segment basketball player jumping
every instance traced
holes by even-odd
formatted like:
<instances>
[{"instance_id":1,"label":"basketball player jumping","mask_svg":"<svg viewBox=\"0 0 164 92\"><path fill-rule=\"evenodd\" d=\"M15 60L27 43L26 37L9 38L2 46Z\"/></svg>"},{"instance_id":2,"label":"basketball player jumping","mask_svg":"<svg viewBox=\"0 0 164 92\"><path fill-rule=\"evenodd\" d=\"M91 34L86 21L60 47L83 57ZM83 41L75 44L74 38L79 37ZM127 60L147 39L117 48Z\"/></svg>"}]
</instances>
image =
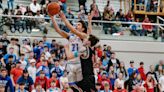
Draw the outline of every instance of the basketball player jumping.
<instances>
[{"instance_id":1,"label":"basketball player jumping","mask_svg":"<svg viewBox=\"0 0 164 92\"><path fill-rule=\"evenodd\" d=\"M74 58L79 56L80 58L82 70L83 80L78 82L77 81L77 86L78 86L85 92L96 92L95 83L95 79L93 69L93 60L92 58L95 53L92 49L92 47L96 45L99 41L100 40L96 37L92 35L88 35L90 36L86 39L85 38L83 42L83 46L84 47L80 48L79 52L71 52L68 45L65 46L65 50L66 54L67 57Z\"/></svg>"},{"instance_id":2,"label":"basketball player jumping","mask_svg":"<svg viewBox=\"0 0 164 92\"><path fill-rule=\"evenodd\" d=\"M74 28L66 18L64 14L61 11L59 14L62 20L69 29L70 29L71 33L67 33L63 31L61 31L55 20L53 16L51 16L51 19L53 23L54 27L56 31L57 32L63 37L67 39L68 39L69 43L69 47L70 49L73 53L78 52L79 48L83 47L82 46L82 40L86 39L91 32L92 28L91 21L92 17L90 16L89 15L88 26L88 30L84 22L83 21L79 21L76 26L76 28ZM82 74L80 59L79 57L71 58L67 57L68 59L66 70L68 71L68 75L69 83L71 86L76 84L76 82L78 82L82 80L83 79ZM74 35L75 34L77 35Z\"/></svg>"}]
</instances>

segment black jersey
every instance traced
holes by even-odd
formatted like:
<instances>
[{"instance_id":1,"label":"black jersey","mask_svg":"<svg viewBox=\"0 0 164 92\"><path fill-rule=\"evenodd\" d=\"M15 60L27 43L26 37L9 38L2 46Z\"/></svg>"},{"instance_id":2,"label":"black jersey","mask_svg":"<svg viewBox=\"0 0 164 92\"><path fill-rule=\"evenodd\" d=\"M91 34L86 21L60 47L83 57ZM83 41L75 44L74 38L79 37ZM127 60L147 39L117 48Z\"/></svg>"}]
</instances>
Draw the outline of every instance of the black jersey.
<instances>
[{"instance_id":1,"label":"black jersey","mask_svg":"<svg viewBox=\"0 0 164 92\"><path fill-rule=\"evenodd\" d=\"M93 66L92 57L94 53L92 49L90 47L86 47L86 52L85 50L86 53L85 54L87 55L83 56L80 57L82 70L83 77L87 77L91 75L94 75L93 68Z\"/></svg>"}]
</instances>

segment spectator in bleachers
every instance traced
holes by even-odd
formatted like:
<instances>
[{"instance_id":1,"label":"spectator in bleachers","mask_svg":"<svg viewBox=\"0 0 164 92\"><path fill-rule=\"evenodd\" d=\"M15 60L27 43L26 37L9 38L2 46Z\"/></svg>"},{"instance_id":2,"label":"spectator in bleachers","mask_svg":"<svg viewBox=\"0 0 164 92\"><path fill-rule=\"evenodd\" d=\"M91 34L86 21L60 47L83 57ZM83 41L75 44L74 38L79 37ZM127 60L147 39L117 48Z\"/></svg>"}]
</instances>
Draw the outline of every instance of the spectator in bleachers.
<instances>
[{"instance_id":1,"label":"spectator in bleachers","mask_svg":"<svg viewBox=\"0 0 164 92\"><path fill-rule=\"evenodd\" d=\"M44 46L46 46L50 49L51 48L51 44L47 41L47 37L45 36L43 36L43 42Z\"/></svg>"},{"instance_id":2,"label":"spectator in bleachers","mask_svg":"<svg viewBox=\"0 0 164 92\"><path fill-rule=\"evenodd\" d=\"M69 6L67 9L66 18L70 19L74 19L75 18ZM71 23L72 23L72 22L71 21Z\"/></svg>"},{"instance_id":3,"label":"spectator in bleachers","mask_svg":"<svg viewBox=\"0 0 164 92\"><path fill-rule=\"evenodd\" d=\"M51 82L54 81L55 81L56 87L60 88L58 87L60 87L59 79L57 77L57 73L53 71L51 74L52 76L49 80L48 78L47 88L50 88L51 86Z\"/></svg>"},{"instance_id":4,"label":"spectator in bleachers","mask_svg":"<svg viewBox=\"0 0 164 92\"><path fill-rule=\"evenodd\" d=\"M32 78L34 83L35 83L36 75L37 70L35 65L36 61L35 59L31 59L29 62L30 64L28 68L27 69L30 77L31 75Z\"/></svg>"},{"instance_id":5,"label":"spectator in bleachers","mask_svg":"<svg viewBox=\"0 0 164 92\"><path fill-rule=\"evenodd\" d=\"M161 65L160 67L159 65L158 70L157 72L156 70L157 80L159 80L159 79L163 74L164 70L163 70Z\"/></svg>"},{"instance_id":6,"label":"spectator in bleachers","mask_svg":"<svg viewBox=\"0 0 164 92\"><path fill-rule=\"evenodd\" d=\"M36 15L37 11L40 11L41 10L41 6L37 3L37 0L33 0L33 1L30 5L30 10L32 11L33 15Z\"/></svg>"},{"instance_id":7,"label":"spectator in bleachers","mask_svg":"<svg viewBox=\"0 0 164 92\"><path fill-rule=\"evenodd\" d=\"M80 9L81 4L84 8L84 9L86 13L86 5L85 4L87 0L78 0L79 4L79 11Z\"/></svg>"},{"instance_id":8,"label":"spectator in bleachers","mask_svg":"<svg viewBox=\"0 0 164 92\"><path fill-rule=\"evenodd\" d=\"M102 61L102 65L105 70L107 69L109 61L109 59L105 53L104 56L104 57Z\"/></svg>"},{"instance_id":9,"label":"spectator in bleachers","mask_svg":"<svg viewBox=\"0 0 164 92\"><path fill-rule=\"evenodd\" d=\"M124 89L124 84L123 73L119 73L118 76L119 77L115 80L115 84L114 88L117 89L120 87L122 88L120 89Z\"/></svg>"},{"instance_id":10,"label":"spectator in bleachers","mask_svg":"<svg viewBox=\"0 0 164 92\"><path fill-rule=\"evenodd\" d=\"M134 16L131 10L129 10L125 17L126 19L126 21L130 22L134 20Z\"/></svg>"},{"instance_id":11,"label":"spectator in bleachers","mask_svg":"<svg viewBox=\"0 0 164 92\"><path fill-rule=\"evenodd\" d=\"M117 12L115 17L118 18L119 18L120 21L125 21L126 20L125 17L124 12L123 14L122 9L118 9L120 10Z\"/></svg>"},{"instance_id":12,"label":"spectator in bleachers","mask_svg":"<svg viewBox=\"0 0 164 92\"><path fill-rule=\"evenodd\" d=\"M110 50L112 50L111 46L107 46L105 53L109 59L111 57L112 51Z\"/></svg>"},{"instance_id":13,"label":"spectator in bleachers","mask_svg":"<svg viewBox=\"0 0 164 92\"><path fill-rule=\"evenodd\" d=\"M158 71L159 68L157 67L162 66L162 69L164 69L164 60L160 60L159 62L160 63L155 66L155 71Z\"/></svg>"},{"instance_id":14,"label":"spectator in bleachers","mask_svg":"<svg viewBox=\"0 0 164 92\"><path fill-rule=\"evenodd\" d=\"M13 10L14 8L14 0L9 0L7 1L8 9L9 11L10 9Z\"/></svg>"},{"instance_id":15,"label":"spectator in bleachers","mask_svg":"<svg viewBox=\"0 0 164 92\"><path fill-rule=\"evenodd\" d=\"M25 85L24 89L30 92L34 87L34 83L32 78L33 77L29 76L29 74L27 70L23 70L23 72L22 77L21 75L17 81L17 84L24 83L25 83Z\"/></svg>"},{"instance_id":16,"label":"spectator in bleachers","mask_svg":"<svg viewBox=\"0 0 164 92\"><path fill-rule=\"evenodd\" d=\"M50 86L49 90L48 88L46 92L53 92L57 91L58 92L62 92L60 88L56 87L56 81L51 81Z\"/></svg>"},{"instance_id":17,"label":"spectator in bleachers","mask_svg":"<svg viewBox=\"0 0 164 92\"><path fill-rule=\"evenodd\" d=\"M2 53L7 54L7 47L10 42L7 37L7 33L5 31L2 35L1 39L0 37L0 42L2 42L3 46L3 48L4 52Z\"/></svg>"},{"instance_id":18,"label":"spectator in bleachers","mask_svg":"<svg viewBox=\"0 0 164 92\"><path fill-rule=\"evenodd\" d=\"M50 74L48 66L48 64L47 60L44 59L46 58L42 58L42 60L38 63L37 64L37 71L36 75L39 76L41 70L43 70L45 74L46 77L49 78L50 78Z\"/></svg>"},{"instance_id":19,"label":"spectator in bleachers","mask_svg":"<svg viewBox=\"0 0 164 92\"><path fill-rule=\"evenodd\" d=\"M134 72L138 73L137 67L136 69L134 66L134 61L132 59L130 62L130 68L129 66L128 70L129 78L133 73Z\"/></svg>"},{"instance_id":20,"label":"spectator in bleachers","mask_svg":"<svg viewBox=\"0 0 164 92\"><path fill-rule=\"evenodd\" d=\"M96 49L97 55L100 59L103 55L102 45L101 47L101 45L98 45Z\"/></svg>"},{"instance_id":21,"label":"spectator in bleachers","mask_svg":"<svg viewBox=\"0 0 164 92\"><path fill-rule=\"evenodd\" d=\"M18 90L17 88L15 92L27 92L29 91L25 90L25 84L26 83L23 82L19 83Z\"/></svg>"},{"instance_id":22,"label":"spectator in bleachers","mask_svg":"<svg viewBox=\"0 0 164 92\"><path fill-rule=\"evenodd\" d=\"M163 92L164 90L164 75L162 75L159 79L159 86L158 84L159 88L159 91Z\"/></svg>"},{"instance_id":23,"label":"spectator in bleachers","mask_svg":"<svg viewBox=\"0 0 164 92\"><path fill-rule=\"evenodd\" d=\"M151 76L155 78L155 81L158 81L157 75L155 71L155 69L153 65L150 65L149 69L150 67L150 69L147 73L146 75L151 74Z\"/></svg>"},{"instance_id":24,"label":"spectator in bleachers","mask_svg":"<svg viewBox=\"0 0 164 92\"><path fill-rule=\"evenodd\" d=\"M26 59L27 58L29 57L29 52L33 51L32 50L32 47L31 49L30 44L29 46L26 38L24 41L23 39L23 43L20 48L20 54L24 54Z\"/></svg>"},{"instance_id":25,"label":"spectator in bleachers","mask_svg":"<svg viewBox=\"0 0 164 92\"><path fill-rule=\"evenodd\" d=\"M40 15L40 10L38 10L35 16L36 17L40 17L40 19L36 19L36 21L35 21L37 25L37 28L41 29L39 30L41 31L46 34L47 34L47 30L48 31L45 24L46 24L44 17L41 13Z\"/></svg>"},{"instance_id":26,"label":"spectator in bleachers","mask_svg":"<svg viewBox=\"0 0 164 92\"><path fill-rule=\"evenodd\" d=\"M80 9L78 13L78 18L83 20L86 19L86 14L85 13L84 6L82 5L80 5Z\"/></svg>"},{"instance_id":27,"label":"spectator in bleachers","mask_svg":"<svg viewBox=\"0 0 164 92\"><path fill-rule=\"evenodd\" d=\"M16 86L17 81L19 77L23 74L23 70L20 68L21 62L17 62L16 65L16 67L12 69L11 70L10 75L13 85Z\"/></svg>"},{"instance_id":28,"label":"spectator in bleachers","mask_svg":"<svg viewBox=\"0 0 164 92\"><path fill-rule=\"evenodd\" d=\"M112 90L110 90L110 84L108 82L104 82L104 90L99 91L102 92L112 92Z\"/></svg>"},{"instance_id":29,"label":"spectator in bleachers","mask_svg":"<svg viewBox=\"0 0 164 92\"><path fill-rule=\"evenodd\" d=\"M147 78L145 84L145 85L147 92L154 92L155 88L157 84L157 82L155 78L155 76L154 78L151 74L147 74Z\"/></svg>"},{"instance_id":30,"label":"spectator in bleachers","mask_svg":"<svg viewBox=\"0 0 164 92\"><path fill-rule=\"evenodd\" d=\"M54 70L57 74L57 76L59 79L62 75L63 76L64 71L62 70L60 64L59 66L59 61L55 61L55 65L51 70L51 74Z\"/></svg>"},{"instance_id":31,"label":"spectator in bleachers","mask_svg":"<svg viewBox=\"0 0 164 92\"><path fill-rule=\"evenodd\" d=\"M122 73L123 75L123 79L126 80L127 80L128 76L124 63L125 62L120 62L120 66L117 70L116 72L118 76L119 73Z\"/></svg>"},{"instance_id":32,"label":"spectator in bleachers","mask_svg":"<svg viewBox=\"0 0 164 92\"><path fill-rule=\"evenodd\" d=\"M105 87L104 83L106 82L110 84L110 80L109 80L106 72L103 72L100 78L99 80L98 78L98 83L101 83L101 90L104 90L104 85Z\"/></svg>"},{"instance_id":33,"label":"spectator in bleachers","mask_svg":"<svg viewBox=\"0 0 164 92\"><path fill-rule=\"evenodd\" d=\"M151 25L146 24L142 24L142 27L143 29L141 33L142 36L147 36L147 33L151 33L153 30L153 25L152 27L151 22L148 17L145 17L144 21L142 22L145 23L149 23Z\"/></svg>"},{"instance_id":34,"label":"spectator in bleachers","mask_svg":"<svg viewBox=\"0 0 164 92\"><path fill-rule=\"evenodd\" d=\"M25 54L21 54L20 57L19 62L21 62L21 68L24 70L25 69L27 65L27 61L25 61Z\"/></svg>"},{"instance_id":35,"label":"spectator in bleachers","mask_svg":"<svg viewBox=\"0 0 164 92\"><path fill-rule=\"evenodd\" d=\"M97 5L96 4L95 2L91 7L90 13L93 14L92 20L101 20L101 14L99 10ZM98 23L94 23L97 25L98 25Z\"/></svg>"},{"instance_id":36,"label":"spectator in bleachers","mask_svg":"<svg viewBox=\"0 0 164 92\"><path fill-rule=\"evenodd\" d=\"M120 23L118 19L119 18L114 19L119 22L116 23L114 23L111 30L112 30L111 33L113 35L117 35L115 36L122 35L123 35L123 31L125 30L122 26L121 21Z\"/></svg>"},{"instance_id":37,"label":"spectator in bleachers","mask_svg":"<svg viewBox=\"0 0 164 92\"><path fill-rule=\"evenodd\" d=\"M39 42L37 39L34 39L32 45L33 49L35 46L38 46Z\"/></svg>"},{"instance_id":38,"label":"spectator in bleachers","mask_svg":"<svg viewBox=\"0 0 164 92\"><path fill-rule=\"evenodd\" d=\"M32 92L45 92L45 90L43 89L41 84L39 83L37 84L36 85L35 89L32 90Z\"/></svg>"},{"instance_id":39,"label":"spectator in bleachers","mask_svg":"<svg viewBox=\"0 0 164 92\"><path fill-rule=\"evenodd\" d=\"M103 16L103 20L106 21L112 21L114 18L114 14L113 10L109 8L109 5L107 5L104 9ZM107 34L109 29L110 27L111 29L112 25L111 23L103 23L103 29L105 32L105 34Z\"/></svg>"},{"instance_id":40,"label":"spectator in bleachers","mask_svg":"<svg viewBox=\"0 0 164 92\"><path fill-rule=\"evenodd\" d=\"M36 76L35 84L35 88L37 84L40 84L45 91L47 89L47 85L48 81L47 77L45 77L45 75L44 70L43 72L41 69L40 74L37 78Z\"/></svg>"},{"instance_id":41,"label":"spectator in bleachers","mask_svg":"<svg viewBox=\"0 0 164 92\"><path fill-rule=\"evenodd\" d=\"M130 30L132 34L136 36L140 36L142 31L142 25L140 24L131 24L130 26ZM137 17L136 22L139 22L139 18L138 19Z\"/></svg>"},{"instance_id":42,"label":"spectator in bleachers","mask_svg":"<svg viewBox=\"0 0 164 92\"><path fill-rule=\"evenodd\" d=\"M46 60L49 62L51 58L51 53L50 55L49 49L47 45L44 46L45 59Z\"/></svg>"},{"instance_id":43,"label":"spectator in bleachers","mask_svg":"<svg viewBox=\"0 0 164 92\"><path fill-rule=\"evenodd\" d=\"M6 69L1 69L1 75L0 75L0 86L4 88L4 91L0 90L0 92L6 92L9 91L9 92L16 92L14 91L14 87L11 78L8 76L7 71ZM1 88L0 88L1 89ZM9 90L8 90L9 89ZM10 90L10 91L9 91Z\"/></svg>"},{"instance_id":44,"label":"spectator in bleachers","mask_svg":"<svg viewBox=\"0 0 164 92\"><path fill-rule=\"evenodd\" d=\"M111 55L111 57L108 64L107 71L108 72L110 67L113 66L115 71L120 67L120 63L119 59L116 58L116 55L114 51Z\"/></svg>"},{"instance_id":45,"label":"spectator in bleachers","mask_svg":"<svg viewBox=\"0 0 164 92\"><path fill-rule=\"evenodd\" d=\"M8 58L8 63L6 64L6 68L8 71L8 75L10 76L11 69L15 66L15 62L17 61L13 62L13 56L11 54Z\"/></svg>"},{"instance_id":46,"label":"spectator in bleachers","mask_svg":"<svg viewBox=\"0 0 164 92\"><path fill-rule=\"evenodd\" d=\"M140 62L140 67L138 69L139 74L140 73L142 80L146 80L146 76L144 67L144 63L142 62Z\"/></svg>"},{"instance_id":47,"label":"spectator in bleachers","mask_svg":"<svg viewBox=\"0 0 164 92\"><path fill-rule=\"evenodd\" d=\"M44 51L44 48L43 41L39 41L39 44L38 45L34 47L34 53L36 54L36 58L38 61L40 57L42 52Z\"/></svg>"},{"instance_id":48,"label":"spectator in bleachers","mask_svg":"<svg viewBox=\"0 0 164 92\"><path fill-rule=\"evenodd\" d=\"M143 80L142 79L140 74L138 74L136 78L136 79L133 80L133 84L132 85L134 90L138 88L144 88L145 81Z\"/></svg>"},{"instance_id":49,"label":"spectator in bleachers","mask_svg":"<svg viewBox=\"0 0 164 92\"><path fill-rule=\"evenodd\" d=\"M128 88L128 92L130 92L135 89L133 88L134 84L133 81L137 78L137 74L135 70L129 77L129 79L125 82L127 83L125 83Z\"/></svg>"},{"instance_id":50,"label":"spectator in bleachers","mask_svg":"<svg viewBox=\"0 0 164 92\"><path fill-rule=\"evenodd\" d=\"M19 55L19 49L17 45L16 46L16 42L15 38L11 38L10 44L7 46L7 53L10 54L9 48L10 49L12 47L14 51L12 52L14 53L11 53L16 55L16 59L18 59Z\"/></svg>"},{"instance_id":51,"label":"spectator in bleachers","mask_svg":"<svg viewBox=\"0 0 164 92\"><path fill-rule=\"evenodd\" d=\"M8 64L10 62L15 63L16 61L16 55L14 53L14 48L12 47L9 48L9 53L4 55L4 56L1 60L2 65L3 65L5 68L7 63Z\"/></svg>"}]
</instances>

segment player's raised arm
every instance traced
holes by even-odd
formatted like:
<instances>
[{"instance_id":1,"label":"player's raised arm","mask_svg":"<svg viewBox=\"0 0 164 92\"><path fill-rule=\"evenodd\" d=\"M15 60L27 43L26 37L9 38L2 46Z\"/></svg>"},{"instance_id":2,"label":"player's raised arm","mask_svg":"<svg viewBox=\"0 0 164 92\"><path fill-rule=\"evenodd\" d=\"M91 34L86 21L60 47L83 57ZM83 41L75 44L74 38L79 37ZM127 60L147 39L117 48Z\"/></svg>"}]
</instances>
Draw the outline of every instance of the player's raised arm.
<instances>
[{"instance_id":1,"label":"player's raised arm","mask_svg":"<svg viewBox=\"0 0 164 92\"><path fill-rule=\"evenodd\" d=\"M72 25L66 18L63 12L60 12L59 14L62 20L68 28L72 33L78 36L82 39L86 38L87 36L87 34L77 31Z\"/></svg>"},{"instance_id":2,"label":"player's raised arm","mask_svg":"<svg viewBox=\"0 0 164 92\"><path fill-rule=\"evenodd\" d=\"M49 17L51 18L52 22L57 33L59 33L62 37L67 38L69 37L68 33L64 32L66 31L61 31L61 30L56 22L54 18L54 16Z\"/></svg>"},{"instance_id":3,"label":"player's raised arm","mask_svg":"<svg viewBox=\"0 0 164 92\"><path fill-rule=\"evenodd\" d=\"M92 23L93 13L92 11L89 15L88 13L88 27L87 34L91 34L92 32Z\"/></svg>"}]
</instances>

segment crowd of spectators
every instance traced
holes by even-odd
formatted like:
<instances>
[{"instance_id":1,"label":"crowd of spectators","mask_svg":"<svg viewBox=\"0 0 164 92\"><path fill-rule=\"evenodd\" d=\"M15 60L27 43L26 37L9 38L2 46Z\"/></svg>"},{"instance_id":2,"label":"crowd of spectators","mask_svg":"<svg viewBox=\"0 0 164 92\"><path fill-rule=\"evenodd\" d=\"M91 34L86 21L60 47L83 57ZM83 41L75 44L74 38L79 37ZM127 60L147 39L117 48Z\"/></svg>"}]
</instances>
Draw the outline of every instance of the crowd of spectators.
<instances>
[{"instance_id":1,"label":"crowd of spectators","mask_svg":"<svg viewBox=\"0 0 164 92\"><path fill-rule=\"evenodd\" d=\"M48 41L45 35L41 40L37 39L26 39L20 40L16 38L12 38L9 40L5 32L0 40L0 55L1 65L0 70L1 68L0 77L0 92L7 92L8 89L11 92L46 92L44 91L51 92L73 92L68 83L68 79L67 74L69 73L65 70L65 66L67 61L64 48L59 41L58 43L54 38L52 41ZM94 69L94 73L96 85L95 85L98 92L155 92L160 92L164 91L164 60L160 60L159 64L155 65L150 65L150 68L148 72L146 72L144 66L144 62L139 62L140 67L135 67L135 61L131 60L129 67L125 67L124 62L117 58L117 53L113 52L111 46L105 45L99 45L95 47L96 58L93 64Z\"/></svg>"}]
</instances>

